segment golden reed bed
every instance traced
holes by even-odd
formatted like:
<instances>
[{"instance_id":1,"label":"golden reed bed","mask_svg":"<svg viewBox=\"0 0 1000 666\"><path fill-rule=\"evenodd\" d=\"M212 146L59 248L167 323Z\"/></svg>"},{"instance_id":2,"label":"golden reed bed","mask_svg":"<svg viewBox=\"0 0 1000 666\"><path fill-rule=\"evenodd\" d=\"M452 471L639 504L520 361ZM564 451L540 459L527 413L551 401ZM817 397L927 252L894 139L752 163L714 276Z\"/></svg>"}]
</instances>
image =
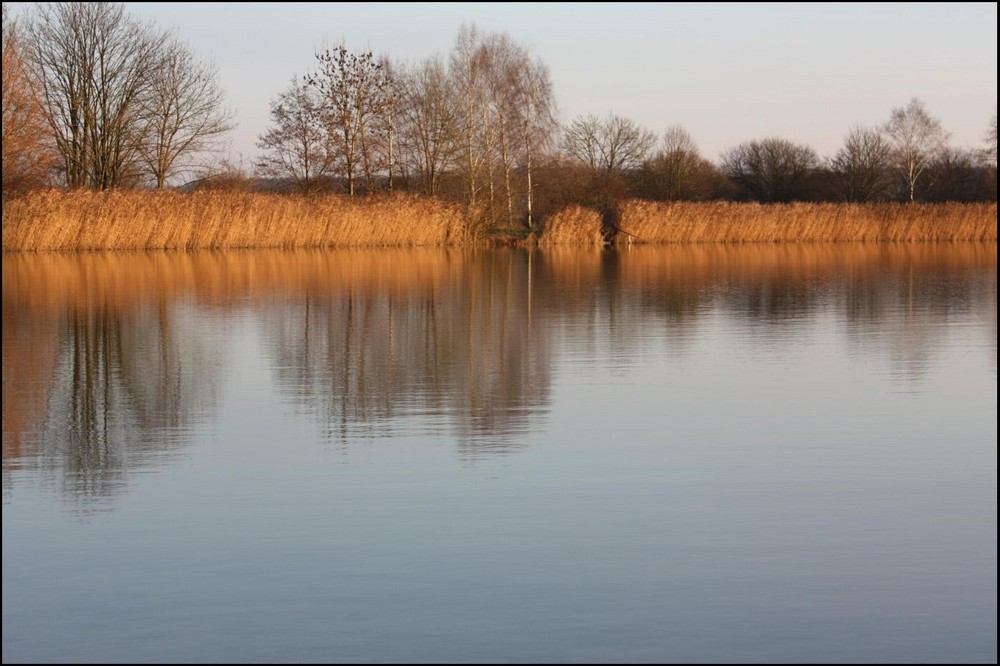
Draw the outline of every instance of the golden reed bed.
<instances>
[{"instance_id":1,"label":"golden reed bed","mask_svg":"<svg viewBox=\"0 0 1000 666\"><path fill-rule=\"evenodd\" d=\"M559 245L580 245L599 246L604 244L604 237L602 233L602 217L598 211L576 205L572 205L553 215L545 222L543 232L539 238L539 244L544 246Z\"/></svg>"},{"instance_id":2,"label":"golden reed bed","mask_svg":"<svg viewBox=\"0 0 1000 666\"><path fill-rule=\"evenodd\" d=\"M814 203L768 204L715 202L711 203L662 203L631 201L622 206L617 222L619 242L673 243L708 242L869 242L997 241L997 203L973 204L846 204Z\"/></svg>"},{"instance_id":3,"label":"golden reed bed","mask_svg":"<svg viewBox=\"0 0 1000 666\"><path fill-rule=\"evenodd\" d=\"M435 199L409 195L353 198L333 195L312 197L240 192L70 192L46 191L3 203L3 251L142 250L191 250L195 249L450 246L471 245L480 242L462 207ZM538 239L540 245L603 245L608 237L619 243L984 241L997 242L997 204L845 204L663 203L628 201L607 217L594 210L574 205L548 218Z\"/></svg>"},{"instance_id":4,"label":"golden reed bed","mask_svg":"<svg viewBox=\"0 0 1000 666\"><path fill-rule=\"evenodd\" d=\"M46 191L3 203L3 251L118 250L359 247L364 246L436 246L466 244L473 240L461 207L430 198L402 195L366 198L339 196L312 197L242 192L134 192Z\"/></svg>"}]
</instances>

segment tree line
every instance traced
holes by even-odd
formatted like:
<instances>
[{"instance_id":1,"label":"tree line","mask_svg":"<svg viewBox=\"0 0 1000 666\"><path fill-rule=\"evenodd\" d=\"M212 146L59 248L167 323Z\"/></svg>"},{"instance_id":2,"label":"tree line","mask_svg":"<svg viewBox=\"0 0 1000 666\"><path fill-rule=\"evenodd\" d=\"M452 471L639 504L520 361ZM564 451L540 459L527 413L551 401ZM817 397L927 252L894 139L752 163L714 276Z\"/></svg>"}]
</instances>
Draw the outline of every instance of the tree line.
<instances>
[{"instance_id":1,"label":"tree line","mask_svg":"<svg viewBox=\"0 0 1000 666\"><path fill-rule=\"evenodd\" d=\"M270 125L256 142L260 152L251 169L211 168L235 119L224 103L215 65L200 58L176 35L130 17L121 3L67 3L41 4L21 27L3 13L3 196L52 183L71 188L159 188L199 174L202 186L244 185L300 193L342 192L352 196L384 191L411 191L463 202L488 226L532 228L540 218L571 203L603 206L623 198L658 200L823 201L996 201L996 112L991 118L981 149L949 146L949 134L918 98L891 110L883 125L850 127L838 152L821 158L812 147L779 137L763 137L731 147L715 163L703 156L689 132L675 124L660 135L621 115L585 115L560 124L548 67L507 34L462 25L450 52L407 64L370 51L352 52L343 45L321 49L270 103Z\"/></svg>"}]
</instances>

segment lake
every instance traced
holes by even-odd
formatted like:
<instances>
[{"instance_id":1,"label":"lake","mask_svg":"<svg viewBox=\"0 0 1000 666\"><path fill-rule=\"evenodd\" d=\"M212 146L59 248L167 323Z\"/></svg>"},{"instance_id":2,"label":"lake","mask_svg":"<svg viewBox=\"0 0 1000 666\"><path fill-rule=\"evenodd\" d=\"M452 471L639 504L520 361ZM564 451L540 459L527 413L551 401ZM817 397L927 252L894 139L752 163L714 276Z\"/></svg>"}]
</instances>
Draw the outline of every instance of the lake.
<instances>
[{"instance_id":1,"label":"lake","mask_svg":"<svg viewBox=\"0 0 1000 666\"><path fill-rule=\"evenodd\" d=\"M3 259L3 442L2 649L4 662L993 662L997 660L997 254L996 244L788 244L567 249L270 251L124 254L6 254Z\"/></svg>"}]
</instances>

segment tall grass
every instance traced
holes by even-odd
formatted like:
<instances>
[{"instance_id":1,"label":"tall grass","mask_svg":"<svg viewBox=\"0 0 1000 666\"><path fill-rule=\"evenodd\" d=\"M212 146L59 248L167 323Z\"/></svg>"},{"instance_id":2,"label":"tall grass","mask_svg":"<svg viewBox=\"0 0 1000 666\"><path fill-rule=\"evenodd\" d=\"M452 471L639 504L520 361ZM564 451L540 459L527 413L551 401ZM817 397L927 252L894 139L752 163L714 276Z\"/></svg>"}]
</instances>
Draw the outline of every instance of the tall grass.
<instances>
[{"instance_id":1,"label":"tall grass","mask_svg":"<svg viewBox=\"0 0 1000 666\"><path fill-rule=\"evenodd\" d=\"M595 210L574 205L566 208L546 220L543 232L539 239L539 245L558 245L562 244L585 245L601 245L605 242L602 233L602 219L600 214Z\"/></svg>"},{"instance_id":2,"label":"tall grass","mask_svg":"<svg viewBox=\"0 0 1000 666\"><path fill-rule=\"evenodd\" d=\"M730 203L659 203L631 200L622 206L618 221L618 242L676 243L709 242L804 242L997 241L997 203L969 204L851 204L809 203L778 204Z\"/></svg>"},{"instance_id":3,"label":"tall grass","mask_svg":"<svg viewBox=\"0 0 1000 666\"><path fill-rule=\"evenodd\" d=\"M296 197L262 193L205 191L189 194L174 192L64 192L52 190L3 203L3 251L66 250L120 250L353 247L370 246L435 246L465 244L474 240L461 207L425 197L401 195L368 198L339 196Z\"/></svg>"},{"instance_id":4,"label":"tall grass","mask_svg":"<svg viewBox=\"0 0 1000 666\"><path fill-rule=\"evenodd\" d=\"M179 192L62 192L52 190L5 202L3 209L3 251L128 250L190 250L195 249L450 246L475 244L485 239L461 206L419 196L350 197L331 195L312 197L229 191ZM614 238L618 243L974 241L997 242L997 204L848 204L660 203L629 200L610 216ZM600 211L572 205L547 219L538 241L541 246L566 245L601 246L605 241Z\"/></svg>"}]
</instances>

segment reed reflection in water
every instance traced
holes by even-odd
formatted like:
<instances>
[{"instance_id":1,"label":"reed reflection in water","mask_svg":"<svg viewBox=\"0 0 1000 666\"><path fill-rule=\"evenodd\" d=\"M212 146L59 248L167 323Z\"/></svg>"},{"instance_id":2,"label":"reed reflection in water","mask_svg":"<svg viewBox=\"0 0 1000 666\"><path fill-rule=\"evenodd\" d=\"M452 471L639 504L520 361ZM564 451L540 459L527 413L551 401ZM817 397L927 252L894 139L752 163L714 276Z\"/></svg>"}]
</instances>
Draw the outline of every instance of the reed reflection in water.
<instances>
[{"instance_id":1,"label":"reed reflection in water","mask_svg":"<svg viewBox=\"0 0 1000 666\"><path fill-rule=\"evenodd\" d=\"M8 255L3 262L3 442L5 486L10 472L26 466L49 469L70 494L85 502L112 495L125 486L128 469L160 466L183 449L192 429L208 427L234 359L229 338L237 327L256 326L279 394L319 422L325 437L340 443L418 432L452 438L464 457L509 451L546 419L557 352L606 357L608 371L641 364L652 339L682 358L695 342L700 321L720 316L732 318L755 339L756 353L778 352L820 318L841 330L852 357L886 357L904 390L918 390L925 367L956 312L969 313L987 339L988 363L996 370L996 245L808 245L640 247L621 251L563 249L475 251L414 250L42 255Z\"/></svg>"}]
</instances>

